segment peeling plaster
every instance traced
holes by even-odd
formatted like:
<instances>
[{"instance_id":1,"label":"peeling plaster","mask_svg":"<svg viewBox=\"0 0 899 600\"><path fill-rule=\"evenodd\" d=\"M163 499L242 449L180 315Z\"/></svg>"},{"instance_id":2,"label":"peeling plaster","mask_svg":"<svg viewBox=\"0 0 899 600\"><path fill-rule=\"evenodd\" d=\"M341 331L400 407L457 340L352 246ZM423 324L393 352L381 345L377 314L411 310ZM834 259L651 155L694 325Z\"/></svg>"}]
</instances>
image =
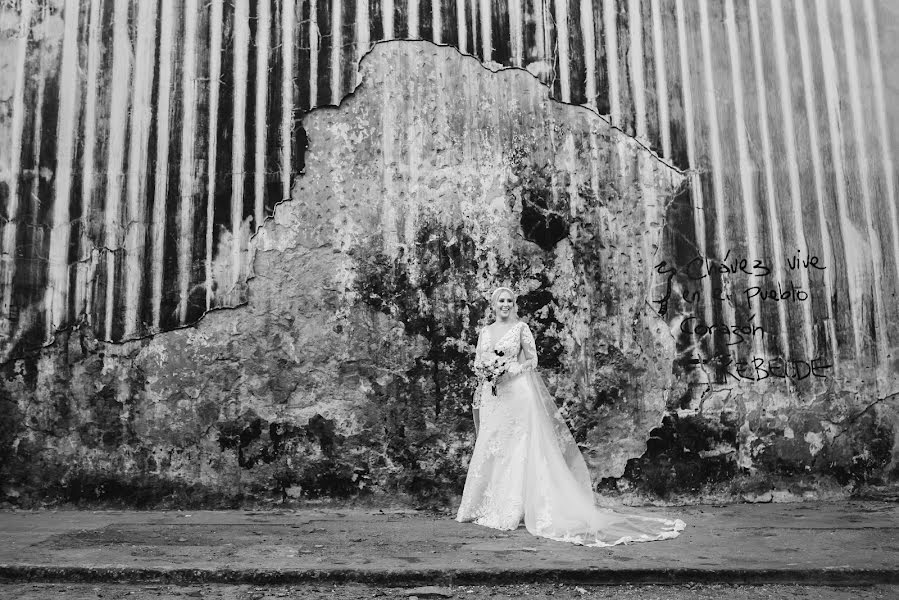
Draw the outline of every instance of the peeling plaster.
<instances>
[{"instance_id":1,"label":"peeling plaster","mask_svg":"<svg viewBox=\"0 0 899 600\"><path fill-rule=\"evenodd\" d=\"M809 450L812 456L816 456L824 446L824 437L821 433L807 432L804 437L804 439L809 445Z\"/></svg>"},{"instance_id":2,"label":"peeling plaster","mask_svg":"<svg viewBox=\"0 0 899 600\"><path fill-rule=\"evenodd\" d=\"M256 235L243 231L253 261L244 307L209 312L196 326L122 344L103 344L78 327L62 333L58 345L6 365L2 391L16 400L19 429L3 440L16 485L78 499L104 481L146 490L156 498L197 486L201 498L220 499L344 495L370 490L443 502L458 491L472 440L467 402L472 392L468 360L492 285L511 282L521 287L524 316L539 332L541 366L575 432L600 488L641 498L693 501L708 497L799 498L831 489L810 480L828 476L846 486L895 482L897 426L895 393L867 401L876 390L896 388L894 379L847 378L800 390L770 383L721 386L706 384L679 398L686 383L671 372L676 352L671 328L649 308L645 272L650 260L634 238L661 235L667 199L677 194L683 177L589 110L552 101L537 81L520 69L489 70L450 48L396 42L377 45L362 63L360 86L335 109L318 109L304 118L310 141L305 174ZM658 192L658 214L642 215L637 182ZM48 481L42 485L26 484L22 468L36 459ZM649 173L634 172L636 161L615 164L621 153L647 157ZM605 153L599 184L587 175L593 152ZM477 143L456 139L458 129L480 132ZM395 113L412 120L403 126L384 124ZM464 98L454 106L439 103L453 91ZM479 122L488 114L504 127ZM756 490L781 485L800 491ZM589 133L599 139L599 148L589 148ZM386 219L388 236L376 235ZM884 445L894 449L888 465Z\"/></svg>"}]
</instances>

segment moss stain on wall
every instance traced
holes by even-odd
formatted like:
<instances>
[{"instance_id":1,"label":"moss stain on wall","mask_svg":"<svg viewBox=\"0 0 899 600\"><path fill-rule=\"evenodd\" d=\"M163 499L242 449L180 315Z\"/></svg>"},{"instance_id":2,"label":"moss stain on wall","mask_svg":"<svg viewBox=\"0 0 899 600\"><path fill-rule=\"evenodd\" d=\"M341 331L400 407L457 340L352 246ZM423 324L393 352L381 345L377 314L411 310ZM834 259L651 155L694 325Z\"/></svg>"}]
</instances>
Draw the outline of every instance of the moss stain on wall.
<instances>
[{"instance_id":1,"label":"moss stain on wall","mask_svg":"<svg viewBox=\"0 0 899 600\"><path fill-rule=\"evenodd\" d=\"M140 506L162 502L204 506L367 494L445 505L460 491L473 441L469 404L473 388L470 362L479 327L486 323L487 297L493 286L510 283L520 290L519 311L536 332L542 372L574 431L600 489L634 499L763 498L773 487L791 495L839 493L896 482L896 414L894 398L865 408L879 388L859 377L791 391L772 384L700 388L675 361L681 343L669 329L682 311L676 305L663 321L649 302L653 261L671 247L665 216L677 220L685 177L590 111L552 101L535 78L520 69L492 72L450 48L406 42L380 44L362 63L362 86L336 109L316 110L303 120L309 144L303 177L250 244L254 259L247 306L208 313L196 326L122 344L104 344L82 329L44 350L3 365L0 406L10 418L0 429L0 468L7 500L24 502L47 497L78 501L118 500Z\"/></svg>"}]
</instances>

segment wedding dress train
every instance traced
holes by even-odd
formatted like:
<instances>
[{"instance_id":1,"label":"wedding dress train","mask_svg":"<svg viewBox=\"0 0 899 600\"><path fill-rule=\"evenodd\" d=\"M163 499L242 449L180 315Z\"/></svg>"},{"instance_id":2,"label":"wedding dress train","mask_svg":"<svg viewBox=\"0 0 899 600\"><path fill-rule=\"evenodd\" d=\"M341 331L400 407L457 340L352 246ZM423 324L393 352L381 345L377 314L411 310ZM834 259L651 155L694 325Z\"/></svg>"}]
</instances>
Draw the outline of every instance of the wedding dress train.
<instances>
[{"instance_id":1,"label":"wedding dress train","mask_svg":"<svg viewBox=\"0 0 899 600\"><path fill-rule=\"evenodd\" d=\"M490 383L482 383L475 394L475 405L480 407L480 429L470 463L462 499L456 519L461 522L473 521L478 524L502 530L517 529L523 517L527 530L533 535L590 546L608 546L622 543L659 540L676 537L685 526L684 521L625 514L598 507L594 504L591 481L586 464L566 424L535 367L538 361L532 331L520 320L494 344L486 327L479 336L476 363L495 351L501 351L504 356L523 357L521 373L503 375L497 383L495 397Z\"/></svg>"}]
</instances>

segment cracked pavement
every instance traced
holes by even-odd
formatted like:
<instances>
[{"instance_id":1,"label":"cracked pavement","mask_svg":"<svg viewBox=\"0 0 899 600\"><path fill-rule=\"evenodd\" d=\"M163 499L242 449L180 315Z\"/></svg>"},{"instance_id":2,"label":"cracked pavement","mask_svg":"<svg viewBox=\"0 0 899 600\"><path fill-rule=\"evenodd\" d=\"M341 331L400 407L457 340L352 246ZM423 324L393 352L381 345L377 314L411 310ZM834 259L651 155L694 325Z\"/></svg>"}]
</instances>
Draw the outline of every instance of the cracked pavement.
<instances>
[{"instance_id":1,"label":"cracked pavement","mask_svg":"<svg viewBox=\"0 0 899 600\"><path fill-rule=\"evenodd\" d=\"M685 519L688 528L678 539L605 548L586 548L533 537L524 528L503 532L453 521L452 515L401 510L318 508L272 511L0 511L0 526L5 542L0 549L0 580L9 583L120 583L285 585L326 582L341 585L356 583L378 586L433 584L456 586L558 582L571 584L704 583L848 585L899 584L899 504L855 501L842 503L760 504L623 509Z\"/></svg>"}]
</instances>

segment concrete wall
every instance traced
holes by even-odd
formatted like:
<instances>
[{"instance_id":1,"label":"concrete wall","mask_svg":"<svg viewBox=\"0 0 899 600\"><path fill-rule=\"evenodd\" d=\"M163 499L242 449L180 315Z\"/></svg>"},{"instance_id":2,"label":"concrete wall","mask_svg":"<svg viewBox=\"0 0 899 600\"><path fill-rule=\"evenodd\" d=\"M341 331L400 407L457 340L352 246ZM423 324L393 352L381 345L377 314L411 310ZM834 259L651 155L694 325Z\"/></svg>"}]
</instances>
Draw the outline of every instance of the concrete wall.
<instances>
[{"instance_id":1,"label":"concrete wall","mask_svg":"<svg viewBox=\"0 0 899 600\"><path fill-rule=\"evenodd\" d=\"M591 2L349 1L197 3L20 1L0 7L0 143L0 212L4 218L0 318L0 465L6 498L23 502L43 497L220 503L244 499L353 495L361 490L446 501L459 491L472 441L470 353L493 285L511 283L521 290L520 311L536 331L544 375L565 410L602 492L656 500L787 499L895 492L899 443L897 407L899 246L895 164L899 99L897 13L888 2L713 2L662 0Z\"/></svg>"}]
</instances>

